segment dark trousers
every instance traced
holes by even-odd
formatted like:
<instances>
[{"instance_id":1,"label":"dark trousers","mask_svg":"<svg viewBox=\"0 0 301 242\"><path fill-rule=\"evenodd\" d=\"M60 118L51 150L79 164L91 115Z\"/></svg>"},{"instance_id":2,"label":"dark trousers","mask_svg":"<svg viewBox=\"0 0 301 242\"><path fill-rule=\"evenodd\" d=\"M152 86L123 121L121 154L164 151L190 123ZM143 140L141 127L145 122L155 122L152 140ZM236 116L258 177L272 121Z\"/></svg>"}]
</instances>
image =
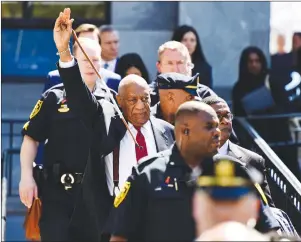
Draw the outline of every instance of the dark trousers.
<instances>
[{"instance_id":1,"label":"dark trousers","mask_svg":"<svg viewBox=\"0 0 301 242\"><path fill-rule=\"evenodd\" d=\"M78 202L81 198L79 193L80 189L79 185L76 185L71 189L66 192L61 184L47 181L43 184L42 199L42 212L39 224L41 237L41 241L81 241L89 239L90 240L92 239L87 231L91 222L88 217L81 217L81 215L75 217L73 213ZM76 211L82 211L81 208ZM73 221L75 220L83 220L81 221Z\"/></svg>"}]
</instances>

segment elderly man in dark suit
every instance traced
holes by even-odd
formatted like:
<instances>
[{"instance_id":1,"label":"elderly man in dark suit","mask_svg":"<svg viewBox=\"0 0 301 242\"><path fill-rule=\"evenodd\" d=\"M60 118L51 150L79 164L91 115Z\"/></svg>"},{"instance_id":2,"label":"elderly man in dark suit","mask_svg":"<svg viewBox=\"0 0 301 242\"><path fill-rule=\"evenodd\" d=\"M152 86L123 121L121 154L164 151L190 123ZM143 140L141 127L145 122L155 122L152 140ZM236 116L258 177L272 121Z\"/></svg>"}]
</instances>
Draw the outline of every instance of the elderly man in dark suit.
<instances>
[{"instance_id":1,"label":"elderly man in dark suit","mask_svg":"<svg viewBox=\"0 0 301 242\"><path fill-rule=\"evenodd\" d=\"M229 155L241 161L248 166L249 165L256 167L263 175L264 179L262 184L260 184L263 189L264 194L266 198L268 205L272 207L275 207L267 181L266 176L265 162L263 157L253 152L233 143L229 140L232 130L232 122L233 116L228 105L225 100L219 97L211 96L201 100L205 103L211 106L216 112L220 121L221 138L220 147L217 153L224 155Z\"/></svg>"},{"instance_id":2,"label":"elderly man in dark suit","mask_svg":"<svg viewBox=\"0 0 301 242\"><path fill-rule=\"evenodd\" d=\"M154 154L167 148L174 142L173 131L173 126L166 122L155 118L150 118L150 91L147 82L141 77L134 75L130 75L124 78L120 83L118 90L117 100L123 112L124 117L128 123L129 130L126 130L120 119L115 113L115 107L109 102L105 100L97 101L92 93L87 91L87 87L82 78L77 61L71 54L68 47L68 43L71 36L72 20L70 20L70 9L66 9L61 14L57 20L54 32L54 39L60 58L59 62L57 65L59 73L63 81L70 106L86 124L87 130L92 135L95 129L105 130L100 137L102 144L99 148L99 156L103 158L105 162L92 162L92 158L88 160L82 185L82 194L80 195L70 223L75 233L79 231L88 230L93 239L99 241L103 227L107 219L111 208L114 195L114 191L118 192L119 185L125 181L130 174L132 166L145 156ZM87 220L92 221L95 226L89 228L84 224ZM104 127L97 127L96 124L104 121ZM91 149L96 149L93 145L93 141L87 140L87 142L92 142ZM139 147L136 146L131 134L133 135ZM106 156L113 151L111 158Z\"/></svg>"},{"instance_id":3,"label":"elderly man in dark suit","mask_svg":"<svg viewBox=\"0 0 301 242\"><path fill-rule=\"evenodd\" d=\"M105 100L100 101L99 108L95 109L94 115L90 115L90 117L98 118L96 113L103 112L107 132L107 136L103 143L102 151L104 163L88 163L83 184L83 196L84 202L80 200L90 212L90 216L93 216L96 222L96 228L98 228L98 236L101 236L101 232L114 198L131 173L132 168L144 156L151 155L169 148L174 141L173 126L163 120L150 116L150 105L149 88L147 82L141 77L134 75L129 75L120 82L119 91L117 97L118 102L128 123L130 129L141 148L136 146L129 132L125 127L116 113L113 105ZM83 97L78 93L86 94L86 100L79 101L86 104L91 98L89 93L85 92L85 88L81 79L80 73L75 59L73 58L74 66L67 68L60 68L69 63L60 61L58 68L65 85L67 93L74 96ZM98 184L107 182L107 188L104 192L100 190ZM104 176L99 176L99 172L105 172L106 179L102 180ZM106 200L104 206L102 201ZM88 109L87 105L84 109ZM79 88L81 84L81 91ZM78 216L75 212L75 216Z\"/></svg>"}]
</instances>

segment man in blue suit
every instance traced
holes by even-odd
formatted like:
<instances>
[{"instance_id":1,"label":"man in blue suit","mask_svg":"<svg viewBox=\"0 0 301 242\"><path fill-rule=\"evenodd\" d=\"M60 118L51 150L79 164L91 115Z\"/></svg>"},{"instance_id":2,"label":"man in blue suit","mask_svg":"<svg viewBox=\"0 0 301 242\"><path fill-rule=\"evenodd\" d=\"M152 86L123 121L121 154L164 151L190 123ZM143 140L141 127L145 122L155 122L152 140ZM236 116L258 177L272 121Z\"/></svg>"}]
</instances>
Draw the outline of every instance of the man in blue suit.
<instances>
[{"instance_id":1,"label":"man in blue suit","mask_svg":"<svg viewBox=\"0 0 301 242\"><path fill-rule=\"evenodd\" d=\"M119 51L119 35L118 31L111 26L109 25L104 25L99 28L100 34L102 52L101 56L102 58L101 63L101 67L110 71L115 72L117 63L119 59L118 57Z\"/></svg>"},{"instance_id":2,"label":"man in blue suit","mask_svg":"<svg viewBox=\"0 0 301 242\"><path fill-rule=\"evenodd\" d=\"M77 37L90 38L88 39L96 40L100 44L101 39L100 36L100 32L96 25L88 24L82 24L75 30ZM107 84L107 86L117 92L118 92L118 89L119 83L121 79L120 75L117 74L107 69L101 68L99 71L100 75L102 76L104 80ZM57 70L54 70L50 72L49 71L43 92L54 86L58 84L62 83L61 79Z\"/></svg>"}]
</instances>

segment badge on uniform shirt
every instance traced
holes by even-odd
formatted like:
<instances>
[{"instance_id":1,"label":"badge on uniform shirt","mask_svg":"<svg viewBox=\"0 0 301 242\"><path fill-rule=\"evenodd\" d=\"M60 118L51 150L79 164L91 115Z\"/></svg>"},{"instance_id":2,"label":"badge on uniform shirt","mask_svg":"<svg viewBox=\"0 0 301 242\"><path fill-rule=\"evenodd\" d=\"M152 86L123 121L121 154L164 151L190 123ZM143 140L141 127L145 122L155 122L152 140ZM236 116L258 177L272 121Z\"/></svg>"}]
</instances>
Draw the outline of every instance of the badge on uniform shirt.
<instances>
[{"instance_id":1,"label":"badge on uniform shirt","mask_svg":"<svg viewBox=\"0 0 301 242\"><path fill-rule=\"evenodd\" d=\"M43 101L39 100L38 101L35 106L30 115L30 119L31 119L37 115L40 110L43 103Z\"/></svg>"},{"instance_id":2,"label":"badge on uniform shirt","mask_svg":"<svg viewBox=\"0 0 301 242\"><path fill-rule=\"evenodd\" d=\"M117 197L115 197L114 203L114 207L117 208L122 202L125 198L130 188L131 184L130 182L126 182L124 185L124 186Z\"/></svg>"},{"instance_id":3,"label":"badge on uniform shirt","mask_svg":"<svg viewBox=\"0 0 301 242\"><path fill-rule=\"evenodd\" d=\"M66 103L65 105L66 99L64 99L63 101L62 99L61 106L58 110L60 112L64 112L64 113L69 111L69 109L67 105Z\"/></svg>"}]
</instances>

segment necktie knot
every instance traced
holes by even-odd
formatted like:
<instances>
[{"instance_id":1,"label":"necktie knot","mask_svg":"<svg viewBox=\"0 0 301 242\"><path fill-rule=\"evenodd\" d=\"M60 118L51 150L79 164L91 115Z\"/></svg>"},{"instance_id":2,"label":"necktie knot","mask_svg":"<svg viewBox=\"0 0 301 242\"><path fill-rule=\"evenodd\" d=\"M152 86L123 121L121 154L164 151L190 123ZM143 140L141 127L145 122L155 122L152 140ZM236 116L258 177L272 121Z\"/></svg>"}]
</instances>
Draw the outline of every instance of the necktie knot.
<instances>
[{"instance_id":1,"label":"necktie knot","mask_svg":"<svg viewBox=\"0 0 301 242\"><path fill-rule=\"evenodd\" d=\"M138 131L136 132L141 133L141 127L134 126L134 128Z\"/></svg>"},{"instance_id":2,"label":"necktie knot","mask_svg":"<svg viewBox=\"0 0 301 242\"><path fill-rule=\"evenodd\" d=\"M107 63L104 64L104 69L107 69L109 66L109 64Z\"/></svg>"}]
</instances>

